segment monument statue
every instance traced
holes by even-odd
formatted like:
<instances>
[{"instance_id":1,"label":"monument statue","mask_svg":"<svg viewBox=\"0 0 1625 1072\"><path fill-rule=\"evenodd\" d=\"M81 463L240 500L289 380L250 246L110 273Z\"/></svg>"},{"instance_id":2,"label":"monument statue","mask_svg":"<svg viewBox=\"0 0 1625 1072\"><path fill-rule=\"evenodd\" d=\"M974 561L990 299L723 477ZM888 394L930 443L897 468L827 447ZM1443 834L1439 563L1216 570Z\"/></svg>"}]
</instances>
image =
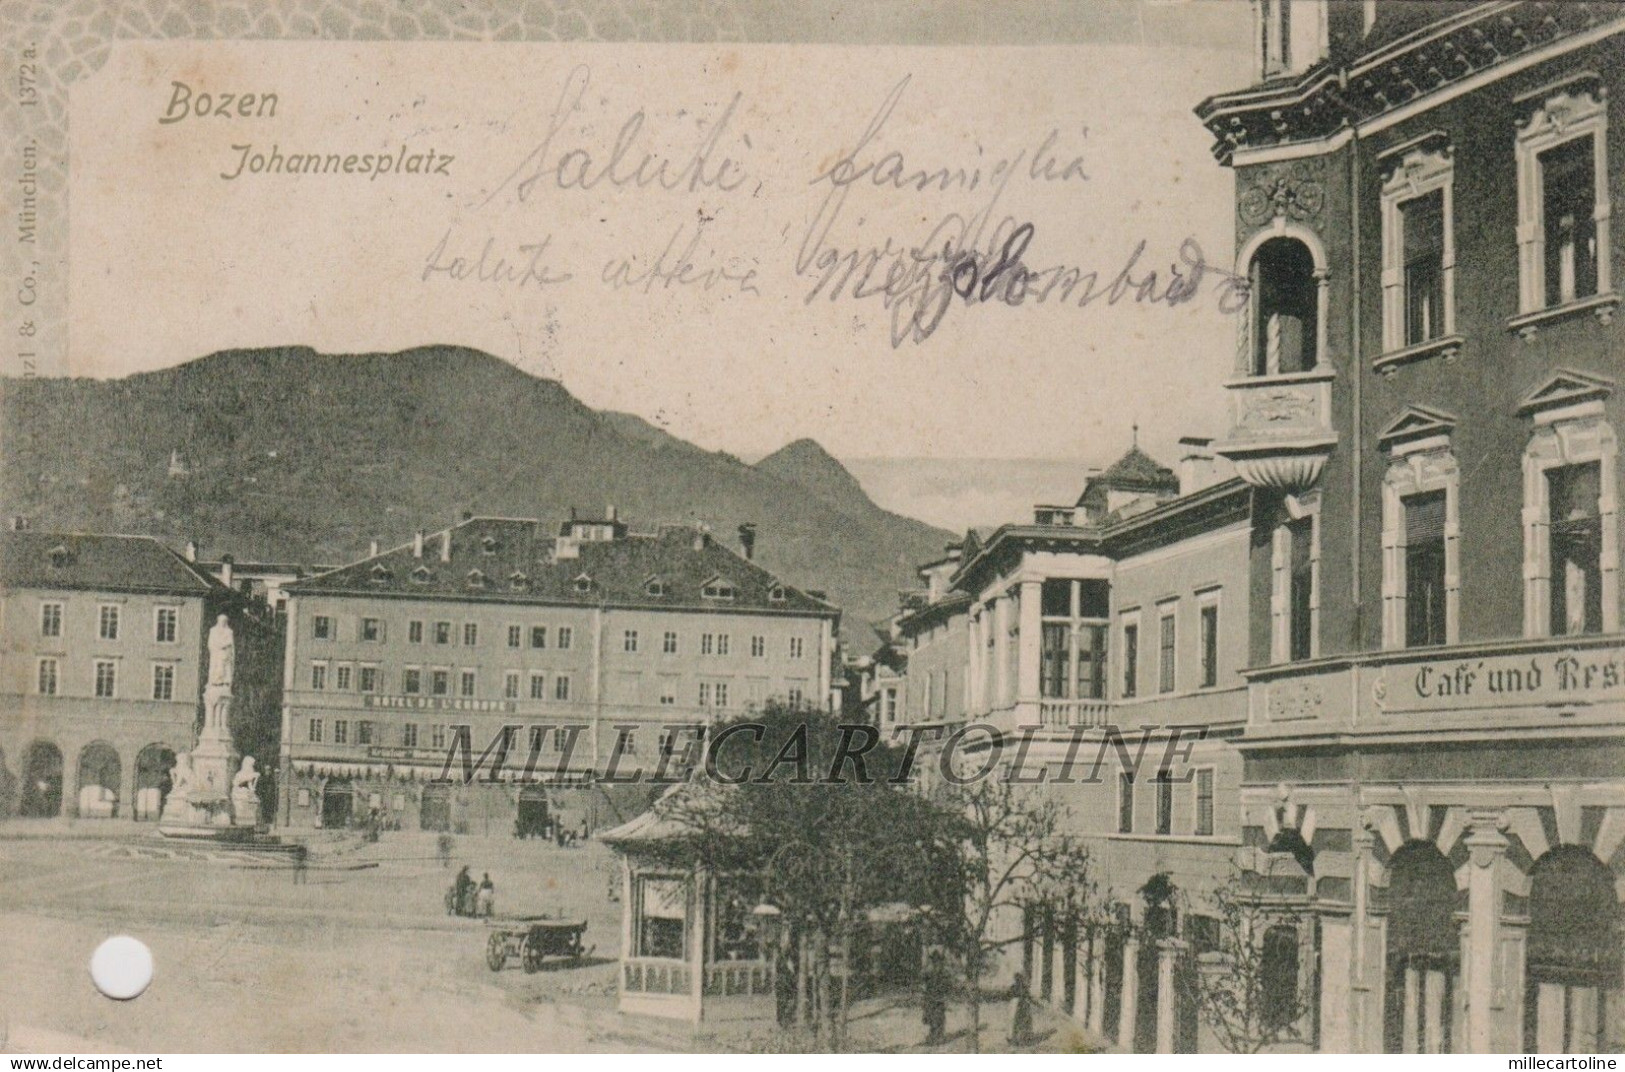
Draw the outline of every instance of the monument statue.
<instances>
[{"instance_id":1,"label":"monument statue","mask_svg":"<svg viewBox=\"0 0 1625 1072\"><path fill-rule=\"evenodd\" d=\"M182 752L176 755L174 767L170 771L171 781L170 797L180 800L186 799L193 782L193 775L192 758L190 752Z\"/></svg>"},{"instance_id":2,"label":"monument statue","mask_svg":"<svg viewBox=\"0 0 1625 1072\"><path fill-rule=\"evenodd\" d=\"M241 767L233 781L233 788L234 794L240 792L250 795L255 793L260 775L256 768L256 763L252 754L243 758Z\"/></svg>"},{"instance_id":3,"label":"monument statue","mask_svg":"<svg viewBox=\"0 0 1625 1072\"><path fill-rule=\"evenodd\" d=\"M220 614L207 635L208 659L207 685L223 686L228 692L233 682L234 670L234 634L225 614Z\"/></svg>"}]
</instances>

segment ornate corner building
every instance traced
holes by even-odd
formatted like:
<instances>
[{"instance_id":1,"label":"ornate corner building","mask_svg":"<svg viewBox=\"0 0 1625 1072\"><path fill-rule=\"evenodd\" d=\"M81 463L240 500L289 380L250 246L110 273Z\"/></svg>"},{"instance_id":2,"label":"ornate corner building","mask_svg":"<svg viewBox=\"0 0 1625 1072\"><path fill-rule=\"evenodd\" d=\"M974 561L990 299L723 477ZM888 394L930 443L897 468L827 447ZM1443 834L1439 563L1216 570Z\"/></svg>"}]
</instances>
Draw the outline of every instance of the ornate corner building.
<instances>
[{"instance_id":1,"label":"ornate corner building","mask_svg":"<svg viewBox=\"0 0 1625 1072\"><path fill-rule=\"evenodd\" d=\"M1321 1050L1374 1052L1613 1051L1625 1047L1621 897L1625 895L1625 636L1621 631L1619 450L1625 347L1617 321L1620 226L1610 207L1624 174L1625 15L1618 4L1513 2L1388 4L1310 0L1254 0L1259 82L1206 99L1197 110L1236 181L1237 273L1249 280L1249 306L1239 326L1229 431L1215 447L1253 489L1246 730L1240 735L1242 856L1313 912L1302 963L1317 976L1314 1040Z\"/></svg>"}]
</instances>

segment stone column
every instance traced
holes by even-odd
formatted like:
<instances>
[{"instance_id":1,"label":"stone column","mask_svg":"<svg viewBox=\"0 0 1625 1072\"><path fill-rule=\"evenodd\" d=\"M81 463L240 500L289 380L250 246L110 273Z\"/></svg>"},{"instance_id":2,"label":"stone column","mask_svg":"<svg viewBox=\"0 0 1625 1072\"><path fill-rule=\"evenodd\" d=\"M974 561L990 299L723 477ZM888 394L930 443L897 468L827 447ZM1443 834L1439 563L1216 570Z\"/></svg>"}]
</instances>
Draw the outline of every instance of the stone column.
<instances>
[{"instance_id":1,"label":"stone column","mask_svg":"<svg viewBox=\"0 0 1625 1072\"><path fill-rule=\"evenodd\" d=\"M1506 820L1500 812L1475 812L1469 816L1469 832L1463 842L1469 850L1468 883L1467 961L1463 966L1467 1024L1465 1053L1492 1053L1494 973L1499 921L1501 893L1497 870L1509 844L1501 830Z\"/></svg>"},{"instance_id":2,"label":"stone column","mask_svg":"<svg viewBox=\"0 0 1625 1072\"><path fill-rule=\"evenodd\" d=\"M1425 973L1422 980L1423 992L1423 1026L1422 1053L1437 1054L1443 1052L1445 976L1438 968L1430 968Z\"/></svg>"},{"instance_id":3,"label":"stone column","mask_svg":"<svg viewBox=\"0 0 1625 1072\"><path fill-rule=\"evenodd\" d=\"M967 626L966 716L972 722L981 712L982 687L981 662L983 651L981 640L981 624L982 618L980 607L971 609Z\"/></svg>"},{"instance_id":4,"label":"stone column","mask_svg":"<svg viewBox=\"0 0 1625 1072\"><path fill-rule=\"evenodd\" d=\"M1122 946L1123 961L1121 979L1120 1015L1117 1034L1119 1047L1126 1052L1133 1052L1137 1014L1138 983L1138 961L1139 939L1131 933L1127 935Z\"/></svg>"},{"instance_id":5,"label":"stone column","mask_svg":"<svg viewBox=\"0 0 1625 1072\"><path fill-rule=\"evenodd\" d=\"M1527 925L1520 923L1503 923L1501 927L1501 960L1499 976L1496 981L1496 998L1492 1044L1493 1051L1499 1053L1524 1052L1524 963L1527 933ZM1465 1052L1464 1046L1458 1045L1458 1050Z\"/></svg>"},{"instance_id":6,"label":"stone column","mask_svg":"<svg viewBox=\"0 0 1625 1072\"><path fill-rule=\"evenodd\" d=\"M1320 921L1322 970L1320 981L1320 1047L1323 1052L1353 1052L1356 1045L1351 1023L1354 1000L1349 990L1351 950L1355 938L1349 916L1322 914Z\"/></svg>"},{"instance_id":7,"label":"stone column","mask_svg":"<svg viewBox=\"0 0 1625 1072\"><path fill-rule=\"evenodd\" d=\"M1007 649L1009 642L1011 596L1003 593L995 601L992 627L994 631L992 653L994 663L992 676L995 686L989 710L998 710L1007 703L1007 698L1013 694L1009 677L1009 659Z\"/></svg>"},{"instance_id":8,"label":"stone column","mask_svg":"<svg viewBox=\"0 0 1625 1072\"><path fill-rule=\"evenodd\" d=\"M1179 940L1170 938L1158 941L1158 977L1156 1035L1156 1052L1160 1054L1170 1054L1174 1052L1178 1004L1175 984L1177 960L1182 944Z\"/></svg>"},{"instance_id":9,"label":"stone column","mask_svg":"<svg viewBox=\"0 0 1625 1072\"><path fill-rule=\"evenodd\" d=\"M1401 1052L1409 1054L1421 1053L1419 1012L1420 1006L1420 972L1414 967L1406 966L1404 978L1404 1000L1402 1026L1402 1041Z\"/></svg>"},{"instance_id":10,"label":"stone column","mask_svg":"<svg viewBox=\"0 0 1625 1072\"><path fill-rule=\"evenodd\" d=\"M1350 934L1350 968L1347 1041L1350 1052L1380 1052L1382 1048L1381 993L1374 988L1373 982L1382 980L1383 973L1380 952L1374 969L1370 963L1371 925L1369 914L1369 888L1375 865L1372 853L1376 834L1363 818L1353 824L1352 845L1354 855L1352 881L1353 909L1349 920ZM1323 1006L1323 1024L1328 1016L1337 1016L1337 1010L1328 1010ZM1373 1019L1376 1027L1376 1038L1371 1037ZM1324 1049L1336 1050L1329 1042L1325 1042ZM1329 1037L1323 1030L1323 1041Z\"/></svg>"},{"instance_id":11,"label":"stone column","mask_svg":"<svg viewBox=\"0 0 1625 1072\"><path fill-rule=\"evenodd\" d=\"M1023 709L1018 724L1037 724L1039 719L1040 683L1040 653L1042 636L1041 613L1042 581L1022 580L1019 591L1018 680L1016 684L1016 698Z\"/></svg>"},{"instance_id":12,"label":"stone column","mask_svg":"<svg viewBox=\"0 0 1625 1072\"><path fill-rule=\"evenodd\" d=\"M1105 936L1098 931L1090 936L1089 972L1087 985L1088 999L1088 1029L1098 1037L1104 1037L1105 978Z\"/></svg>"},{"instance_id":13,"label":"stone column","mask_svg":"<svg viewBox=\"0 0 1625 1072\"><path fill-rule=\"evenodd\" d=\"M1536 1051L1542 1053L1563 1053L1565 1048L1564 1028L1566 996L1564 986L1540 982L1537 989L1536 1034Z\"/></svg>"}]
</instances>

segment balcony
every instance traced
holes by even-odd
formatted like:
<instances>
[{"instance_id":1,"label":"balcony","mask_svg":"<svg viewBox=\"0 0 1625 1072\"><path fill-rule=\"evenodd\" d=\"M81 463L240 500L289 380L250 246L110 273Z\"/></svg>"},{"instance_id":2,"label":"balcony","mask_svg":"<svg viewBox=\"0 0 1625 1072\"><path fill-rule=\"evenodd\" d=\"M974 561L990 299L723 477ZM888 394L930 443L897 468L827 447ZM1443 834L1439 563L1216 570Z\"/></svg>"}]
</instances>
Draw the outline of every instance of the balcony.
<instances>
[{"instance_id":1,"label":"balcony","mask_svg":"<svg viewBox=\"0 0 1625 1072\"><path fill-rule=\"evenodd\" d=\"M1249 671L1249 719L1245 738L1254 743L1368 735L1436 741L1446 737L1526 735L1567 736L1625 724L1625 634L1615 633L1441 646L1345 656Z\"/></svg>"},{"instance_id":2,"label":"balcony","mask_svg":"<svg viewBox=\"0 0 1625 1072\"><path fill-rule=\"evenodd\" d=\"M1110 724L1112 708L1108 702L1101 700L1079 699L1044 699L1038 705L1038 725L1044 728L1099 728Z\"/></svg>"},{"instance_id":3,"label":"balcony","mask_svg":"<svg viewBox=\"0 0 1625 1072\"><path fill-rule=\"evenodd\" d=\"M1331 394L1335 373L1330 369L1247 377L1227 382L1232 411L1231 427L1224 440L1214 445L1215 452L1234 461L1238 474L1251 485L1299 495L1315 485L1338 438L1332 424Z\"/></svg>"}]
</instances>

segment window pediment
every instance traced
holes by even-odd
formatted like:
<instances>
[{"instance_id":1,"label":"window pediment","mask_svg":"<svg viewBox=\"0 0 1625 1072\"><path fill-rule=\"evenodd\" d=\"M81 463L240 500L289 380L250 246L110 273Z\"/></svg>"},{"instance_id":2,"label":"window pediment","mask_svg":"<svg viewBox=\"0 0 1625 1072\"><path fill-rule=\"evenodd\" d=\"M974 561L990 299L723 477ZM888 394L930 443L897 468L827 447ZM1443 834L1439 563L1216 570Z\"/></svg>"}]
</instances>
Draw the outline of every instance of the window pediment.
<instances>
[{"instance_id":1,"label":"window pediment","mask_svg":"<svg viewBox=\"0 0 1625 1072\"><path fill-rule=\"evenodd\" d=\"M1517 412L1521 417L1551 412L1588 402L1605 400L1613 393L1614 383L1611 379L1594 374L1570 369L1559 369L1555 374L1525 395L1520 401Z\"/></svg>"},{"instance_id":2,"label":"window pediment","mask_svg":"<svg viewBox=\"0 0 1625 1072\"><path fill-rule=\"evenodd\" d=\"M1381 449L1393 451L1422 440L1451 435L1458 419L1450 413L1427 406L1414 404L1408 406L1379 433L1378 442Z\"/></svg>"}]
</instances>

